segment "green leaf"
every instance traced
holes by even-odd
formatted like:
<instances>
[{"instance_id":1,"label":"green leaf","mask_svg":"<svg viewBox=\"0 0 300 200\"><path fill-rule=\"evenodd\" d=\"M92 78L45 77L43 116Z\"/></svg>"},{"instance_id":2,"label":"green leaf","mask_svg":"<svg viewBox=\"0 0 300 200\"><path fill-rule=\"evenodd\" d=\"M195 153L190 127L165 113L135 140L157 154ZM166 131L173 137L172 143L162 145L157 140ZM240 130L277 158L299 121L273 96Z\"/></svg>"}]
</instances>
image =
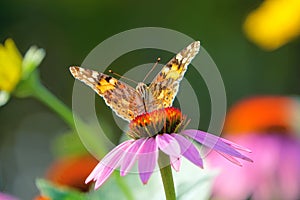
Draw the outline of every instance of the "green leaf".
<instances>
[{"instance_id":1,"label":"green leaf","mask_svg":"<svg viewBox=\"0 0 300 200\"><path fill-rule=\"evenodd\" d=\"M43 179L37 179L36 182L36 184L42 196L48 197L54 200L87 200L87 198L85 194L80 192L66 187L60 186L56 186L48 181L47 181Z\"/></svg>"}]
</instances>

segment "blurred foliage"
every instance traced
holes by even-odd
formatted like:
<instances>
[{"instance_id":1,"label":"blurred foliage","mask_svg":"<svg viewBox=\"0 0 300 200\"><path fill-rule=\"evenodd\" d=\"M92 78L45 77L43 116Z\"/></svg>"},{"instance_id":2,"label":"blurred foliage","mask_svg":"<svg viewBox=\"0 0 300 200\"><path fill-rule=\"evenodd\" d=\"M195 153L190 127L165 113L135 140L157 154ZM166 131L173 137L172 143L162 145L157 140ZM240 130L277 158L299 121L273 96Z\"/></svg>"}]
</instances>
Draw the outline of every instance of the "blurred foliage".
<instances>
[{"instance_id":1,"label":"blurred foliage","mask_svg":"<svg viewBox=\"0 0 300 200\"><path fill-rule=\"evenodd\" d=\"M69 65L80 65L87 54L98 44L109 37L122 31L138 27L153 26L169 28L179 31L201 41L202 46L207 50L217 65L224 80L229 106L241 98L255 94L300 94L299 81L300 65L299 54L300 47L298 39L272 52L265 52L247 40L241 27L247 15L259 5L261 1L248 0L244 1L234 0L221 1L213 0L191 1L121 1L98 0L77 1L65 0L59 1L13 0L11 1L0 1L0 41L2 42L8 37L13 38L23 55L30 45L36 45L45 49L48 53L39 69L42 81L48 88L71 108L73 79L68 70ZM16 166L17 161L13 158L16 145L18 125L31 116L41 112L50 113L49 109L32 99L13 99L4 107L0 108L0 125L1 129L0 138L0 189L30 199L37 190L27 187L27 193L22 193L14 186L19 172L26 170L22 165ZM119 66L128 69L138 63L153 62L159 55L167 60L173 55L160 51L152 50L130 55L124 55L114 62L111 67L116 70ZM201 102L201 128L205 130L210 118L210 100L204 81L194 77L189 70L186 75L191 81L199 84L199 95ZM110 111L101 99L96 96L96 105L100 116L111 116ZM58 122L54 125L38 119L35 123L48 127L60 127L55 135L66 131L67 126ZM122 132L111 124L114 136L110 136L115 142ZM26 154L26 146L22 156L30 158L31 154ZM36 176L42 176L41 170L37 170ZM110 124L112 119L106 118L105 123ZM46 154L49 164L52 156ZM39 166L33 162L32 167L38 168ZM4 177L12 177L4 179L2 174L8 174ZM44 149L37 149L38 152ZM56 118L49 114L52 118Z\"/></svg>"},{"instance_id":2,"label":"blurred foliage","mask_svg":"<svg viewBox=\"0 0 300 200\"><path fill-rule=\"evenodd\" d=\"M61 188L56 187L52 184L51 183L41 179L38 179L37 181L37 185L43 196L49 197L52 199L69 200L73 199L74 200L83 200L85 199L84 194L66 187L59 187Z\"/></svg>"}]
</instances>

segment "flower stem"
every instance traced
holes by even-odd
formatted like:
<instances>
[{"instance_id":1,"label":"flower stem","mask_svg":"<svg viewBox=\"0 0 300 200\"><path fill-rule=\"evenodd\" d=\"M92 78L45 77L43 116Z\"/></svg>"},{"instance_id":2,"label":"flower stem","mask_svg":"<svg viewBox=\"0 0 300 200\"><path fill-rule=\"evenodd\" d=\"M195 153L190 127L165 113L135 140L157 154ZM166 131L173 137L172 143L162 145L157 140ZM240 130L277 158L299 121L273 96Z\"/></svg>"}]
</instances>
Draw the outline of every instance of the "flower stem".
<instances>
[{"instance_id":1,"label":"flower stem","mask_svg":"<svg viewBox=\"0 0 300 200\"><path fill-rule=\"evenodd\" d=\"M75 125L72 112L68 107L53 94L43 85L41 84L39 80L33 81L34 84L30 84L31 86L31 91L32 89L31 95L33 96L48 106L60 116L65 122L67 124L73 129L75 129ZM39 79L38 76L37 79Z\"/></svg>"},{"instance_id":2,"label":"flower stem","mask_svg":"<svg viewBox=\"0 0 300 200\"><path fill-rule=\"evenodd\" d=\"M165 192L166 200L175 200L176 198L174 183L173 179L171 166L170 164L170 160L168 156L162 152L160 152L159 155L158 162L160 169L161 176Z\"/></svg>"}]
</instances>

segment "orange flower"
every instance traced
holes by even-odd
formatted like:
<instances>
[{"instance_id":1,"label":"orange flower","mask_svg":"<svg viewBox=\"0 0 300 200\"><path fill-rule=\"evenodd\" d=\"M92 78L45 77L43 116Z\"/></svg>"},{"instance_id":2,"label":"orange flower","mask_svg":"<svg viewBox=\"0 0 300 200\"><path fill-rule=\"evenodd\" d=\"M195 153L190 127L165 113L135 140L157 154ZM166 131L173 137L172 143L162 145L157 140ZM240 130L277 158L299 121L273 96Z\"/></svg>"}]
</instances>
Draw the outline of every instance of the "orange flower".
<instances>
[{"instance_id":1,"label":"orange flower","mask_svg":"<svg viewBox=\"0 0 300 200\"><path fill-rule=\"evenodd\" d=\"M42 196L38 196L33 199L35 200L52 200L48 197Z\"/></svg>"},{"instance_id":2,"label":"orange flower","mask_svg":"<svg viewBox=\"0 0 300 200\"><path fill-rule=\"evenodd\" d=\"M46 177L49 180L56 184L71 187L79 190L84 192L88 191L90 185L86 185L84 182L86 178L93 169L97 164L98 160L93 157L94 156L88 154L88 155L75 156L62 158L53 163L52 165L47 172Z\"/></svg>"},{"instance_id":3,"label":"orange flower","mask_svg":"<svg viewBox=\"0 0 300 200\"><path fill-rule=\"evenodd\" d=\"M255 97L247 99L238 103L234 106L231 109L227 114L226 121L224 127L224 133L229 134L243 134L251 132L259 133L273 131L278 131L287 133L292 132L293 128L291 122L291 118L293 115L293 111L295 108L295 100L291 98L285 97L266 96L264 97Z\"/></svg>"}]
</instances>

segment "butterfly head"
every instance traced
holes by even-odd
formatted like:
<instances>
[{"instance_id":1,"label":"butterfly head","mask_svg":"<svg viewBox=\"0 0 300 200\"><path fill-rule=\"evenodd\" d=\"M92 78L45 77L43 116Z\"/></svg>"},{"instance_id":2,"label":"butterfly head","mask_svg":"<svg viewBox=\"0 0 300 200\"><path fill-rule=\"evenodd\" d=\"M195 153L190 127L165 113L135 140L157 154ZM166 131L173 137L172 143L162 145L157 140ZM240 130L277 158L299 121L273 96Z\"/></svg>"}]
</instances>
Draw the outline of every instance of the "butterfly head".
<instances>
[{"instance_id":1,"label":"butterfly head","mask_svg":"<svg viewBox=\"0 0 300 200\"><path fill-rule=\"evenodd\" d=\"M145 83L141 82L140 81L136 87L136 90L140 95L142 98L146 98L147 94L147 91L148 87Z\"/></svg>"}]
</instances>

